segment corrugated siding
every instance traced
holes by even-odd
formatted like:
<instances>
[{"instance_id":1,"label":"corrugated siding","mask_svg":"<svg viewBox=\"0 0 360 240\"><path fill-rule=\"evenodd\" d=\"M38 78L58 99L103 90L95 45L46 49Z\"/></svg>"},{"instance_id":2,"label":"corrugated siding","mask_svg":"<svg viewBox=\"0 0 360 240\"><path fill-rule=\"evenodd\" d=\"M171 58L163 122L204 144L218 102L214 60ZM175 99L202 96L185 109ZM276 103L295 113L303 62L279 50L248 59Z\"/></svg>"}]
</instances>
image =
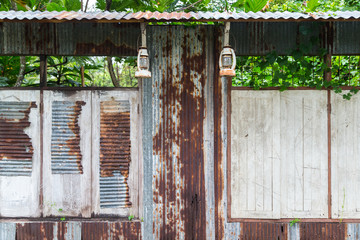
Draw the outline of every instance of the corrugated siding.
<instances>
[{"instance_id":1,"label":"corrugated siding","mask_svg":"<svg viewBox=\"0 0 360 240\"><path fill-rule=\"evenodd\" d=\"M360 186L360 164L359 160L360 154L360 126L359 122L360 116L360 97L357 95L353 96L350 100L344 100L340 94L332 94L331 104L332 108L331 119L331 124L332 128L331 133L331 141L332 145L331 149L332 165L332 214L334 218L356 218L360 217L360 204L359 200L360 196L359 190Z\"/></svg>"},{"instance_id":2,"label":"corrugated siding","mask_svg":"<svg viewBox=\"0 0 360 240\"><path fill-rule=\"evenodd\" d=\"M30 137L25 131L26 128L30 127L29 115L32 108L36 108L37 106L35 102L9 102L1 101L0 104L0 176L30 176L32 172L32 166L33 148Z\"/></svg>"},{"instance_id":3,"label":"corrugated siding","mask_svg":"<svg viewBox=\"0 0 360 240\"><path fill-rule=\"evenodd\" d=\"M286 240L288 236L288 233L287 224L283 223L242 223L241 226L242 231L239 239L242 240L247 240L252 239L250 240L262 239L264 240L269 239Z\"/></svg>"},{"instance_id":4,"label":"corrugated siding","mask_svg":"<svg viewBox=\"0 0 360 240\"><path fill-rule=\"evenodd\" d=\"M231 218L280 218L280 123L280 95L279 91L232 91L231 138Z\"/></svg>"},{"instance_id":5,"label":"corrugated siding","mask_svg":"<svg viewBox=\"0 0 360 240\"><path fill-rule=\"evenodd\" d=\"M129 169L131 158L130 124L130 101L104 101L100 103L101 118L100 121L100 207L104 208L119 207L127 207L131 204L129 200L129 188L127 182L129 174Z\"/></svg>"},{"instance_id":6,"label":"corrugated siding","mask_svg":"<svg viewBox=\"0 0 360 240\"><path fill-rule=\"evenodd\" d=\"M85 102L81 101L74 102L66 101L54 101L52 104L52 124L51 147L51 165L53 174L70 174L83 173L82 159L82 155L80 151L80 135L79 137L80 130L78 118L81 113L81 109Z\"/></svg>"},{"instance_id":7,"label":"corrugated siding","mask_svg":"<svg viewBox=\"0 0 360 240\"><path fill-rule=\"evenodd\" d=\"M319 239L336 240L345 239L346 229L346 224L342 223L326 223L316 222L312 222L310 223L300 223L300 239Z\"/></svg>"},{"instance_id":8,"label":"corrugated siding","mask_svg":"<svg viewBox=\"0 0 360 240\"><path fill-rule=\"evenodd\" d=\"M207 52L209 51L206 27L186 28L182 26L155 27L151 29L152 38L148 45L150 53L152 66L153 122L153 212L153 236L147 238L160 239L205 239L207 230L206 207L208 199L206 199L205 179L204 124L206 117L206 101L204 94L208 81L207 76Z\"/></svg>"},{"instance_id":9,"label":"corrugated siding","mask_svg":"<svg viewBox=\"0 0 360 240\"><path fill-rule=\"evenodd\" d=\"M327 199L328 191L328 163L327 118L327 91L286 91L281 94L281 138L281 203L281 218L302 218L306 217L319 218L328 218L328 205Z\"/></svg>"}]
</instances>

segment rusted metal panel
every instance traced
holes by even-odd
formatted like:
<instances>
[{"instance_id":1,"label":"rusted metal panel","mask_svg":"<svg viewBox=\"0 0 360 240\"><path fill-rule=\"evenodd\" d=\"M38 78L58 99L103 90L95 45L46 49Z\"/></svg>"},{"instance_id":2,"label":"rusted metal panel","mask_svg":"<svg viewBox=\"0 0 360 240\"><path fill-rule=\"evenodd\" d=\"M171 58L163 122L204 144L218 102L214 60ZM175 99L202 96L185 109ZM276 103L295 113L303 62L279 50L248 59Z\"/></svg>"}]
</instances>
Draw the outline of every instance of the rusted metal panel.
<instances>
[{"instance_id":1,"label":"rusted metal panel","mask_svg":"<svg viewBox=\"0 0 360 240\"><path fill-rule=\"evenodd\" d=\"M6 91L0 91L0 190L0 216L5 217L18 217L22 216L31 217L35 217L39 216L39 198L40 188L39 190L40 180L39 176L40 168L40 137L39 118L40 95L38 91L18 91L14 90Z\"/></svg>"},{"instance_id":2,"label":"rusted metal panel","mask_svg":"<svg viewBox=\"0 0 360 240\"><path fill-rule=\"evenodd\" d=\"M92 97L92 134L93 138L92 147L92 162L93 202L94 214L99 215L106 215L129 216L130 214L138 217L138 209L139 189L138 182L140 181L139 172L139 148L141 146L138 142L139 115L138 110L138 93L136 90L132 91L123 91L122 90L109 92L105 91L94 91Z\"/></svg>"},{"instance_id":3,"label":"rusted metal panel","mask_svg":"<svg viewBox=\"0 0 360 240\"><path fill-rule=\"evenodd\" d=\"M127 182L129 174L129 167L131 159L130 123L130 101L104 101L100 103L100 185L100 208L123 207L128 207L132 204L129 199L129 188Z\"/></svg>"},{"instance_id":4,"label":"rusted metal panel","mask_svg":"<svg viewBox=\"0 0 360 240\"><path fill-rule=\"evenodd\" d=\"M80 139L79 132L80 134L79 118L82 108L86 103L82 101L71 102L69 101L54 101L52 104L52 124L51 147L51 166L53 174L83 174L82 157L80 149Z\"/></svg>"},{"instance_id":5,"label":"rusted metal panel","mask_svg":"<svg viewBox=\"0 0 360 240\"><path fill-rule=\"evenodd\" d=\"M346 229L346 224L342 223L326 223L316 222L318 223L312 222L314 223L300 223L300 239L309 239L313 240L318 239L328 239L328 240L332 239L337 240L341 239L345 239Z\"/></svg>"},{"instance_id":6,"label":"rusted metal panel","mask_svg":"<svg viewBox=\"0 0 360 240\"><path fill-rule=\"evenodd\" d=\"M55 222L28 222L26 223L17 223L16 226L16 240L31 240L46 239L50 240L54 239L54 234L53 230Z\"/></svg>"},{"instance_id":7,"label":"rusted metal panel","mask_svg":"<svg viewBox=\"0 0 360 240\"><path fill-rule=\"evenodd\" d=\"M78 23L59 23L15 22L13 23L5 22L0 24L0 55L74 55L102 56L106 55L111 56L133 56L137 55L137 40L140 34L140 29L139 24L97 23L90 23L86 22Z\"/></svg>"},{"instance_id":8,"label":"rusted metal panel","mask_svg":"<svg viewBox=\"0 0 360 240\"><path fill-rule=\"evenodd\" d=\"M288 236L287 230L287 224L283 223L259 223L256 222L252 223L242 223L241 226L241 230L242 228L240 239L243 240L248 240L267 239L271 239L286 240Z\"/></svg>"},{"instance_id":9,"label":"rusted metal panel","mask_svg":"<svg viewBox=\"0 0 360 240\"><path fill-rule=\"evenodd\" d=\"M207 216L207 204L205 184L205 159L204 136L207 107L204 91L211 82L208 78L208 49L209 43L207 37L208 31L206 27L187 28L182 26L168 26L163 28L155 27L151 29L152 38L149 44L149 49L152 65L152 76L153 128L153 217L153 239L207 239L207 217L212 218L213 216Z\"/></svg>"},{"instance_id":10,"label":"rusted metal panel","mask_svg":"<svg viewBox=\"0 0 360 240\"><path fill-rule=\"evenodd\" d=\"M91 97L91 91L44 91L44 112L43 133L44 143L52 143L50 144L44 144L44 150L43 174L44 182L43 186L44 204L44 216L75 216L90 217L92 209L91 188L92 190L91 173L91 149L92 145L91 130L91 114L92 110Z\"/></svg>"},{"instance_id":11,"label":"rusted metal panel","mask_svg":"<svg viewBox=\"0 0 360 240\"><path fill-rule=\"evenodd\" d=\"M129 222L104 222L82 222L82 239L93 240L107 240L118 239L122 240L131 239L142 239L141 234L141 223L137 221Z\"/></svg>"},{"instance_id":12,"label":"rusted metal panel","mask_svg":"<svg viewBox=\"0 0 360 240\"><path fill-rule=\"evenodd\" d=\"M36 108L37 106L35 102L11 102L1 101L0 104L0 175L5 176L30 176L32 172L32 166L33 148L30 137L25 131L26 128L30 127L29 115L32 108Z\"/></svg>"}]
</instances>

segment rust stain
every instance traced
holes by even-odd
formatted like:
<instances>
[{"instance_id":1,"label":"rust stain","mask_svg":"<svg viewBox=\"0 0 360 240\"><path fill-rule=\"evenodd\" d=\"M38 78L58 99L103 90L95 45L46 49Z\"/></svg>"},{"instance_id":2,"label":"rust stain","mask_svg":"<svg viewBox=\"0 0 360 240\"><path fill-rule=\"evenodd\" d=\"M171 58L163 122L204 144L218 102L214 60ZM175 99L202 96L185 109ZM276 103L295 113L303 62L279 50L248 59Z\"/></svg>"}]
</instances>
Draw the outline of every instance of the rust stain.
<instances>
[{"instance_id":1,"label":"rust stain","mask_svg":"<svg viewBox=\"0 0 360 240\"><path fill-rule=\"evenodd\" d=\"M263 240L267 239L286 240L288 235L287 223L262 223L254 222L252 223L242 223L241 226L241 234L240 239L243 240Z\"/></svg>"},{"instance_id":2,"label":"rust stain","mask_svg":"<svg viewBox=\"0 0 360 240\"><path fill-rule=\"evenodd\" d=\"M73 155L76 156L77 160L76 161L80 174L83 174L82 159L82 155L80 149L80 127L78 121L82 108L86 103L83 101L76 101L74 106L71 108L73 108L73 112L70 116L72 117L72 120L67 123L70 130L74 133L75 137L72 137L67 140L66 143L69 148L69 155Z\"/></svg>"},{"instance_id":3,"label":"rust stain","mask_svg":"<svg viewBox=\"0 0 360 240\"><path fill-rule=\"evenodd\" d=\"M100 139L100 172L102 177L114 176L113 173L115 171L120 171L122 175L126 178L128 178L129 172L129 168L131 160L131 152L130 129L130 110L126 111L113 112L109 112L104 109L106 105L111 105L115 106L118 104L114 101L109 101L107 102L101 102Z\"/></svg>"},{"instance_id":4,"label":"rust stain","mask_svg":"<svg viewBox=\"0 0 360 240\"><path fill-rule=\"evenodd\" d=\"M90 240L109 239L127 239L132 240L141 239L141 223L136 221L132 222L127 222L82 222L82 239Z\"/></svg>"},{"instance_id":5,"label":"rust stain","mask_svg":"<svg viewBox=\"0 0 360 240\"><path fill-rule=\"evenodd\" d=\"M346 224L342 223L330 223L311 222L307 223L300 223L300 239L309 240L314 240L318 239L320 240L325 239L329 240L333 239L334 240L345 239L346 231Z\"/></svg>"},{"instance_id":6,"label":"rust stain","mask_svg":"<svg viewBox=\"0 0 360 240\"><path fill-rule=\"evenodd\" d=\"M67 222L58 222L57 225L57 240L65 240L65 237L68 230L67 227Z\"/></svg>"},{"instance_id":7,"label":"rust stain","mask_svg":"<svg viewBox=\"0 0 360 240\"><path fill-rule=\"evenodd\" d=\"M33 148L30 137L25 133L25 129L30 126L29 117L30 112L32 108L37 108L36 102L30 102L28 108L25 110L19 110L19 113L23 113L24 117L21 119L14 119L8 118L2 114L0 114L0 161L5 159L10 160L31 160L33 153Z\"/></svg>"},{"instance_id":8,"label":"rust stain","mask_svg":"<svg viewBox=\"0 0 360 240\"><path fill-rule=\"evenodd\" d=\"M137 55L137 49L133 49L135 48L126 44L117 45L112 42L111 40L107 39L102 43L101 44L89 43L77 43L74 51L74 55L80 55L84 54L87 55L91 54L96 55L105 55L110 56L119 55L126 55L130 56Z\"/></svg>"},{"instance_id":9,"label":"rust stain","mask_svg":"<svg viewBox=\"0 0 360 240\"><path fill-rule=\"evenodd\" d=\"M16 226L16 240L40 240L38 239L46 240L50 240L54 239L53 232L54 224L57 224L55 223L46 222L38 223L40 222L36 222L32 223L17 223Z\"/></svg>"},{"instance_id":10,"label":"rust stain","mask_svg":"<svg viewBox=\"0 0 360 240\"><path fill-rule=\"evenodd\" d=\"M219 71L220 69L218 60L220 55L222 43L220 39L222 38L222 33L221 28L215 28L214 31L214 93L214 166L214 182L217 184L214 184L215 200L215 239L224 239L225 226L224 223L225 213L223 200L224 182L225 181L223 169L224 164L223 159L223 153L222 132L221 128L222 124L222 111L223 105L221 95L222 97L222 85L221 78L219 75Z\"/></svg>"},{"instance_id":11,"label":"rust stain","mask_svg":"<svg viewBox=\"0 0 360 240\"><path fill-rule=\"evenodd\" d=\"M179 239L182 233L185 239L205 239L206 233L204 166L203 131L205 102L204 95L204 88L206 77L206 42L204 28L197 32L185 28L185 34L182 38L181 55L182 72L179 65L173 66L179 47L172 44L175 32L170 26L167 31L166 44L162 48L161 58L166 60L166 69L161 68L162 80L159 90L159 106L161 114L157 133L153 138L154 154L158 156L162 171L156 174L153 198L155 204L162 205L160 209L154 209L159 219L154 221L154 229L160 228L155 237L159 239ZM174 155L174 146L178 146L178 154ZM181 179L180 184L175 180L178 173ZM198 45L199 50L194 50L194 45ZM175 174L176 168L180 172ZM177 75L173 74L176 69ZM161 226L156 226L157 222Z\"/></svg>"}]
</instances>

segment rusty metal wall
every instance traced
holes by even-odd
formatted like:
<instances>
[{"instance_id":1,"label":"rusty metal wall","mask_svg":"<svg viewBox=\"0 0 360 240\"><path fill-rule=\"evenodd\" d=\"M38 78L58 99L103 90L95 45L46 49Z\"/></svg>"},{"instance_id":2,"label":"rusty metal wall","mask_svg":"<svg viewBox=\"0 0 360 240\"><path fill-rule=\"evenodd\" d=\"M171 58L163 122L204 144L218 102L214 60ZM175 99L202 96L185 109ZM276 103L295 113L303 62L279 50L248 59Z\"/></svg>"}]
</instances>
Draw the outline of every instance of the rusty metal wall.
<instances>
[{"instance_id":1,"label":"rusty metal wall","mask_svg":"<svg viewBox=\"0 0 360 240\"><path fill-rule=\"evenodd\" d=\"M148 219L151 214L145 215L145 222L149 221L153 222L153 228L150 233L144 230L144 238L149 239L205 239L209 228L214 227L207 225L207 220L213 216L207 216L207 203L205 183L205 175L206 155L204 145L204 131L206 131L207 105L208 99L205 99L206 84L210 84L208 77L208 66L209 40L207 36L209 28L203 27L189 28L182 26L169 26L165 27L152 27L150 32L152 37L149 41L149 51L151 56L152 86L148 84L143 87L152 88L152 112L143 111L144 121L147 121L147 114L152 114L152 159L146 159L152 161L152 201L144 203L152 206L152 219ZM145 93L150 89L144 89ZM144 205L145 210L149 207Z\"/></svg>"},{"instance_id":2,"label":"rusty metal wall","mask_svg":"<svg viewBox=\"0 0 360 240\"><path fill-rule=\"evenodd\" d=\"M42 239L55 240L78 240L82 239L91 240L120 240L118 239L126 240L134 240L142 238L140 229L142 224L138 221L127 222L125 221L108 221L100 220L96 222L78 221L62 221L58 222L54 221L48 221L38 222L40 221L25 222L0 223L0 238L3 240L38 240Z\"/></svg>"},{"instance_id":3,"label":"rusty metal wall","mask_svg":"<svg viewBox=\"0 0 360 240\"><path fill-rule=\"evenodd\" d=\"M36 22L0 22L0 55L76 55L103 56L107 55L116 56L136 56L140 31L139 23L94 23L84 22L44 23ZM297 44L308 44L312 36L319 40L318 46L309 53L316 54L318 47L328 48L330 54L339 55L360 55L360 44L358 40L360 36L360 21L316 22L300 22L290 19L284 22L267 22L261 21L235 22L231 23L231 32L230 43L235 49L237 55L265 55L273 51L283 55L287 55L297 48ZM308 26L313 26L313 33L302 34Z\"/></svg>"},{"instance_id":4,"label":"rusty metal wall","mask_svg":"<svg viewBox=\"0 0 360 240\"><path fill-rule=\"evenodd\" d=\"M85 22L71 23L30 23L18 22L8 23L4 22L0 24L0 55L71 55L110 56L133 56L137 55L137 44L140 33L140 29L139 24L113 23L89 23Z\"/></svg>"}]
</instances>

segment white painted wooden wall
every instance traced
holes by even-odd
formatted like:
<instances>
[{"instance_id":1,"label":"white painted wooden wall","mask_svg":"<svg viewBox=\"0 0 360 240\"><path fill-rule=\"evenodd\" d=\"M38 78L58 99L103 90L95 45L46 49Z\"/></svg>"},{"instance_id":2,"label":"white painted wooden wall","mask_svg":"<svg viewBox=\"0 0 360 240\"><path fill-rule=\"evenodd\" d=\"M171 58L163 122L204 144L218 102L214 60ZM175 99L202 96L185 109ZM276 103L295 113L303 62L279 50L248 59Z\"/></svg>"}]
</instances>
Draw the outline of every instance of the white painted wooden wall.
<instances>
[{"instance_id":1,"label":"white painted wooden wall","mask_svg":"<svg viewBox=\"0 0 360 240\"><path fill-rule=\"evenodd\" d=\"M40 91L36 90L32 91L0 91L0 101L21 102L35 102L38 108L32 108L29 116L30 126L24 130L31 140L34 149L31 176L0 176L0 217L39 217L42 210L45 216L74 216L89 217L93 214L102 215L126 216L131 215L138 216L139 182L139 158L141 146L139 142L140 127L139 108L140 100L138 96L138 91L80 91L74 92L43 90L44 119L43 126L43 184L40 183L41 169L41 161L40 142L41 138L40 121ZM131 159L128 183L130 194L131 207L121 207L104 209L100 208L99 192L100 120L100 102L105 101L130 101L130 121ZM62 174L53 170L51 165L52 161L51 145L52 141L53 101L61 101L72 102L81 101L85 102L78 118L78 124L80 128L80 149L82 157L81 161L83 173ZM39 199L42 192L43 196L43 206L41 206Z\"/></svg>"},{"instance_id":2,"label":"white painted wooden wall","mask_svg":"<svg viewBox=\"0 0 360 240\"><path fill-rule=\"evenodd\" d=\"M344 100L341 95L332 94L331 101L332 106L331 117L331 124L332 128L331 135L332 179L332 218L360 218L360 97L358 93L349 100Z\"/></svg>"},{"instance_id":3,"label":"white painted wooden wall","mask_svg":"<svg viewBox=\"0 0 360 240\"><path fill-rule=\"evenodd\" d=\"M231 134L231 218L322 218L327 217L327 121L327 96L325 91L288 91L284 92L274 91L234 91L232 93Z\"/></svg>"},{"instance_id":4,"label":"white painted wooden wall","mask_svg":"<svg viewBox=\"0 0 360 240\"><path fill-rule=\"evenodd\" d=\"M35 217L40 217L39 201L40 189L40 108L40 91L22 91L10 90L6 91L2 90L0 94L0 101L11 102L35 102L37 106L36 108L31 108L29 116L30 127L25 129L25 133L30 137L33 148L32 171L31 176L0 176L0 217L20 217L24 216Z\"/></svg>"}]
</instances>

